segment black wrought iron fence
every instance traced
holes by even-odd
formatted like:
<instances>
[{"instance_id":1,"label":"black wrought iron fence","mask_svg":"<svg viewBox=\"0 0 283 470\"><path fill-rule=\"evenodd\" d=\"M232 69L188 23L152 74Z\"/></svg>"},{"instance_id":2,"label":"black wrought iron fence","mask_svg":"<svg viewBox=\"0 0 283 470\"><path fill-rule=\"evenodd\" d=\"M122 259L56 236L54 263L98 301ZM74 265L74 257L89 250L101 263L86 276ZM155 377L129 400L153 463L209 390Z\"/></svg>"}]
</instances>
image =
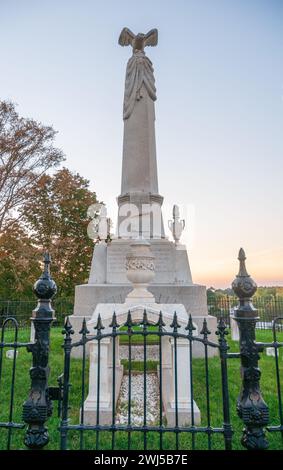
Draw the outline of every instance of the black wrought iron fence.
<instances>
[{"instance_id":1,"label":"black wrought iron fence","mask_svg":"<svg viewBox=\"0 0 283 470\"><path fill-rule=\"evenodd\" d=\"M18 323L18 328L26 328L30 327L30 321L31 311L36 307L36 301L32 300L0 300L0 328L6 318L11 317L16 318ZM272 322L278 317L283 315L283 298L279 297L278 298L254 297L253 302L256 309L258 310L259 320L256 327L257 329L268 330L272 330ZM217 319L224 318L227 325L230 327L230 320L233 315L238 303L237 297L227 296L226 298L222 296L208 299L208 311L210 315L217 317ZM72 314L74 306L73 298L55 298L53 304L56 314L56 321L53 322L52 326L63 326L67 316ZM116 303L122 303L122 298L117 298L109 297L109 302ZM176 298L169 299L169 303L178 303ZM282 331L283 327L280 323L277 328ZM163 303L168 303L168 297L164 301Z\"/></svg>"},{"instance_id":2,"label":"black wrought iron fence","mask_svg":"<svg viewBox=\"0 0 283 470\"><path fill-rule=\"evenodd\" d=\"M32 315L35 332L35 342L22 342L18 340L19 326L15 318L5 318L1 326L0 357L0 446L11 449L13 433L23 430L22 441L30 449L37 449L48 445L49 439L47 423L52 414L52 401L57 400L59 413L57 420L59 446L62 450L72 448L75 442L80 449L213 449L216 440L216 448L230 449L235 446L239 449L239 434L242 434L241 445L248 449L264 449L268 447L269 435L283 436L282 383L282 367L279 350L283 348L282 334L278 327L282 324L283 315L273 320L272 331L272 341L257 342L255 333L259 315L251 300L258 287L246 272L244 251L239 252L240 270L232 286L239 302L234 309L234 318L239 328L239 351L230 352L227 341L227 330L224 315L220 315L217 330L218 340L212 340L205 318L200 331L196 331L191 315L186 323L176 312L169 322L162 313L153 315L152 311L146 310L141 314L130 310L126 318L113 314L110 325L98 315L94 330L83 321L78 340L72 341L72 327L68 317L64 327L64 360L57 386L49 386L50 358L50 328L55 316L50 302L56 291L56 286L49 273L50 258L46 255L44 272L35 285L38 304ZM274 356L275 372L273 376L270 365L262 371L267 378L263 392L268 399L264 399L261 388L261 373L258 362L265 352ZM149 375L153 368L156 376L155 413L152 419L148 413L151 394L148 384ZM133 380L138 372L141 380L139 386L142 396L138 398L138 421L135 420ZM72 374L73 365L78 363L71 356L78 348L82 349L81 374ZM19 371L17 353L20 348L32 353L32 366L28 372L29 365L24 356L19 359L24 370ZM124 406L119 399L119 390L124 389L121 385L121 365L125 366L122 380L127 384ZM138 369L135 363L133 351L139 336L141 352ZM152 362L148 351L154 337L157 350L156 360ZM22 382L15 388L16 379L19 372L23 373L22 380L31 386L28 394ZM22 421L15 411L15 398L23 404ZM127 359L120 365L119 343L127 350ZM193 359L194 347L197 343L202 349L202 359ZM230 389L233 374L233 385L239 393L237 402ZM241 364L241 375L233 366L234 359ZM275 389L269 390L269 380L273 381ZM230 416L237 407L238 418ZM118 419L120 410L124 410L123 419ZM3 383L3 371L9 380ZM239 428L241 421L244 425L243 433ZM9 365L4 352L9 353ZM281 441L276 448L283 447ZM88 347L91 360L87 357ZM77 382L71 387L73 379ZM209 358L214 351L215 357Z\"/></svg>"},{"instance_id":3,"label":"black wrought iron fence","mask_svg":"<svg viewBox=\"0 0 283 470\"><path fill-rule=\"evenodd\" d=\"M30 315L36 304L34 300L0 300L0 328L6 318L11 317L16 318L18 323L19 328L28 328L30 325ZM263 330L271 330L273 321L283 314L283 300L281 297L277 298L253 297L253 303L258 312L259 320L255 328ZM208 299L207 306L209 314L218 318L216 319L224 318L228 327L230 327L230 320L233 315L238 303L237 297L228 296L216 298ZM72 298L55 298L53 304L56 314L56 320L51 326L63 326L67 316L72 314L74 306L74 302ZM114 299L111 297L109 301L116 301L121 304L121 299ZM277 327L281 332L283 327L280 323ZM177 299L173 299L172 303L177 303Z\"/></svg>"},{"instance_id":4,"label":"black wrought iron fence","mask_svg":"<svg viewBox=\"0 0 283 470\"><path fill-rule=\"evenodd\" d=\"M19 326L16 319L9 317L4 320L1 329L0 356L0 391L1 403L2 405L0 411L0 431L4 431L6 435L6 449L10 451L12 440L12 434L13 430L24 429L26 424L22 421L18 422L14 420L15 402L15 386L17 366L17 357L19 349L29 347L32 343L18 341ZM3 387L3 365L5 352L8 352L12 361L11 373L7 381ZM8 405L6 408L6 414L3 410L3 404ZM7 331L10 337L6 340ZM13 332L9 331L7 330L13 330Z\"/></svg>"},{"instance_id":5,"label":"black wrought iron fence","mask_svg":"<svg viewBox=\"0 0 283 470\"><path fill-rule=\"evenodd\" d=\"M267 330L271 330L273 322L275 319L283 315L283 298L281 297L276 298L260 297L255 296L253 299L253 304L257 310L259 319L256 326L257 329ZM238 304L238 298L230 296L224 297L223 296L208 299L208 310L209 314L217 317L219 319L224 317L226 324L230 326L230 322L231 316L233 316ZM282 325L278 323L277 328L282 331Z\"/></svg>"},{"instance_id":6,"label":"black wrought iron fence","mask_svg":"<svg viewBox=\"0 0 283 470\"><path fill-rule=\"evenodd\" d=\"M118 449L125 434L128 449L148 448L149 437L155 432L159 435L158 449L164 449L164 435L174 434L174 449L179 450L181 435L191 436L190 442L185 438L186 448L196 449L196 436L201 433L208 440L201 445L211 450L213 435L222 435L225 449L232 449L232 429L230 418L227 361L229 356L226 338L227 332L223 319L219 322L217 333L219 342L209 341L210 332L205 319L199 336L194 335L195 326L190 315L187 325L182 328L175 313L171 325L165 325L161 311L158 320L150 330L152 324L148 319L146 309L140 322L133 321L130 310L125 323L126 329L121 330L117 322L116 314L113 313L111 324L106 329L99 314L95 328L96 333L91 335L84 322L82 326L80 341L72 342L72 326L68 318L65 327L64 351L65 355L63 382L62 417L60 428L62 450L68 449L68 434L76 431L79 435L79 448L84 449L85 445L84 434L91 431L95 437L91 441L96 450L101 449L100 436L108 432L111 436L110 449L116 449L116 436L119 435ZM127 335L128 341L128 364L127 377L128 387L126 424L117 423L117 365L120 359L117 353L117 344L119 337ZM158 396L156 402L158 412L154 422L148 422L147 406L149 398L147 387L147 361L148 347L147 340L152 336L158 337L158 354L159 360L156 366L158 374ZM135 424L132 408L132 381L133 375L132 348L132 338L142 337L143 358L142 363L142 382L143 398L140 403L141 413L141 424ZM79 422L75 424L70 424L70 384L71 352L77 348L82 348L81 395ZM213 422L210 408L211 400L210 396L211 392L209 366L209 349L216 350L219 354L221 380L222 424L217 426ZM205 416L202 422L206 421L206 425L200 423L194 390L193 345L196 341L203 345L205 385ZM97 377L90 401L95 404L91 410L85 408L86 345L91 342L94 346L97 359ZM101 365L101 344L107 339L111 341L111 378L110 382L111 394L109 409L105 409L105 396L102 403L103 383L108 379L107 372ZM172 341L173 354L169 381L165 385L164 376L165 372L163 350L166 341ZM178 362L179 341L187 342L187 364ZM185 386L186 398L179 382L181 376L187 377ZM168 388L172 385L172 409L168 403ZM136 438L133 444L132 435L140 434L142 439ZM184 397L188 403L184 409Z\"/></svg>"},{"instance_id":7,"label":"black wrought iron fence","mask_svg":"<svg viewBox=\"0 0 283 470\"><path fill-rule=\"evenodd\" d=\"M282 440L283 442L283 418L282 395L282 375L281 377L282 370L282 366L279 361L279 351L283 346L283 342L278 341L278 336L277 332L278 330L278 326L281 326L281 330L282 332L283 316L277 318L273 321L273 325L272 329L273 335L273 341L264 343L258 343L258 348L270 348L273 352L275 364L275 375L277 395L278 411L277 419L279 417L279 423L270 423L267 427L267 431L271 433L276 432L280 432Z\"/></svg>"},{"instance_id":8,"label":"black wrought iron fence","mask_svg":"<svg viewBox=\"0 0 283 470\"><path fill-rule=\"evenodd\" d=\"M0 329L6 319L12 317L17 320L18 328L29 328L31 324L30 320L32 312L36 306L36 300L0 300ZM51 326L63 326L67 316L72 314L73 310L73 298L57 298L53 300L53 305L56 312L56 319ZM8 328L13 327L9 323Z\"/></svg>"}]
</instances>

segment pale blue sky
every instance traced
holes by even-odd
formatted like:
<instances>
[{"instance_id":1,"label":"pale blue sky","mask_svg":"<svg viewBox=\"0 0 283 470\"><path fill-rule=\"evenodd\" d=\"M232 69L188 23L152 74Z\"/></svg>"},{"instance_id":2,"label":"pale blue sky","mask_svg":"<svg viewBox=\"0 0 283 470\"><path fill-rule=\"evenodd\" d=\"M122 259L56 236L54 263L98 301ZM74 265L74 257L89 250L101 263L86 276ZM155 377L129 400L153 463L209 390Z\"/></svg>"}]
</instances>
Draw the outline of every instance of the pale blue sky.
<instances>
[{"instance_id":1,"label":"pale blue sky","mask_svg":"<svg viewBox=\"0 0 283 470\"><path fill-rule=\"evenodd\" d=\"M241 245L247 250L249 269L259 283L283 283L283 49L283 1L275 0L115 0L0 0L0 42L1 56L0 97L18 102L20 113L53 125L58 132L57 143L66 153L68 167L89 178L100 199L113 204L109 211L115 219L115 197L120 193L120 183L123 127L122 108L125 67L132 50L118 46L117 41L122 27L127 26L135 32L145 32L154 27L159 29L159 47L146 49L154 65L158 97L156 104L156 127L160 193L165 197L165 219L170 215L168 207L175 202L189 208L188 232L184 237L188 247L194 281L211 285L228 285L237 271L236 254Z\"/></svg>"}]
</instances>

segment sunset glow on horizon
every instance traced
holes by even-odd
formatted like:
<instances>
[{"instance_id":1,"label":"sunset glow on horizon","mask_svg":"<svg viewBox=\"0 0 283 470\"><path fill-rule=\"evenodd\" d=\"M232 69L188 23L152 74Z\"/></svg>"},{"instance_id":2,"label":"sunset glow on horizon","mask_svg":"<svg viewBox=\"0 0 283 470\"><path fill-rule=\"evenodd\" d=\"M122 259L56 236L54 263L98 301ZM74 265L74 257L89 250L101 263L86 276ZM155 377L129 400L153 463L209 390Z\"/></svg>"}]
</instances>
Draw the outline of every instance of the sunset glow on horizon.
<instances>
[{"instance_id":1,"label":"sunset glow on horizon","mask_svg":"<svg viewBox=\"0 0 283 470\"><path fill-rule=\"evenodd\" d=\"M186 231L181 241L187 245L193 281L211 287L229 287L238 271L238 253L240 246L246 250L248 272L260 286L283 285L283 59L283 2L259 0L230 2L222 0L177 0L173 2L144 0L142 9L136 0L99 2L94 0L49 2L3 0L1 6L2 63L7 65L0 77L1 99L18 103L18 113L52 125L58 132L55 144L66 153L66 166L90 180L90 188L96 191L98 199L106 202L110 216L115 224L117 216L116 197L120 194L123 128L122 108L126 62L130 56L130 49L119 47L117 41L122 27L128 26L135 32L159 28L159 45L146 51L153 63L157 90L156 113L156 134L159 192L164 198L164 224L172 217L172 205L179 204L186 220Z\"/></svg>"}]
</instances>

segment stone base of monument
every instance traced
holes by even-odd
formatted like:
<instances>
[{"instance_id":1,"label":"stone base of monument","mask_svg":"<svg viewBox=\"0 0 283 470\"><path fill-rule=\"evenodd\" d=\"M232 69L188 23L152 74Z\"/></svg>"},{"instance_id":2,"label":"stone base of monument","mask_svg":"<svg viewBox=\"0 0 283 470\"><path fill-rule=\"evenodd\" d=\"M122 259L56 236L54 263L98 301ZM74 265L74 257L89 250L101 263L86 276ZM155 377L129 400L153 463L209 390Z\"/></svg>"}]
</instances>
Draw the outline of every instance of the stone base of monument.
<instances>
[{"instance_id":1,"label":"stone base of monument","mask_svg":"<svg viewBox=\"0 0 283 470\"><path fill-rule=\"evenodd\" d=\"M193 401L193 408L192 406L191 397L190 366L190 360L189 343L187 340L178 338L177 343L177 399L175 395L175 379L174 356L174 347L172 337L169 341L167 337L162 346L163 350L162 384L162 401L168 427L169 426L176 426L176 403L177 401L178 421L178 425L183 426L192 424L192 410L194 417L194 424L199 425L201 421L201 416L200 411L195 401ZM159 369L158 371L158 377L160 382ZM195 332L197 336L197 328Z\"/></svg>"},{"instance_id":2,"label":"stone base of monument","mask_svg":"<svg viewBox=\"0 0 283 470\"><path fill-rule=\"evenodd\" d=\"M176 414L175 401L180 404L180 422L185 424L190 417L191 390L190 375L190 343L187 338L179 335L187 335L188 315L184 305L176 303L157 304L153 295L147 289L149 282L154 278L154 271L153 256L150 249L150 244L144 240L139 240L131 244L131 250L126 258L127 278L131 281L132 290L127 296L124 303L118 304L105 303L97 304L91 319L86 325L91 335L99 320L103 323L103 338L99 340L95 339L89 342L90 365L89 374L89 394L85 403L86 423L96 423L97 413L98 387L99 389L99 423L110 424L113 419L113 398L116 405L122 378L122 368L120 364L119 343L112 335L113 313L115 312L115 320L119 326L125 325L129 318L134 325L142 325L145 313L148 324L157 325L160 317L161 310L163 323L162 329L165 334L161 336L161 347L162 355L160 363L162 380L162 394L167 422L171 424L173 417L172 411L174 408ZM178 336L177 340L171 335L173 331L173 324L177 319L178 325ZM198 335L198 329L195 323L194 335ZM199 411L196 406L196 419L199 419ZM115 382L115 397L113 397L113 386ZM174 317L176 311L178 319Z\"/></svg>"},{"instance_id":3,"label":"stone base of monument","mask_svg":"<svg viewBox=\"0 0 283 470\"><path fill-rule=\"evenodd\" d=\"M101 365L100 386L99 409L99 424L104 425L112 423L113 407L112 401L113 393L112 387L113 381L113 367L111 363L112 341L110 338L101 339ZM90 357L89 384L89 392L84 404L84 423L87 425L97 425L97 412L98 408L97 397L97 361L98 357L97 350L97 342L91 342L89 347ZM118 355L117 362L118 362L115 368L115 410L119 395L123 374L123 367L120 363Z\"/></svg>"},{"instance_id":4,"label":"stone base of monument","mask_svg":"<svg viewBox=\"0 0 283 470\"><path fill-rule=\"evenodd\" d=\"M201 285L193 284L186 247L180 244L177 245L167 239L150 239L150 249L154 257L155 271L155 279L149 283L147 289L154 297L160 311L162 303L166 311L166 304L182 304L187 312L192 316L200 331L204 317L208 322L208 327L211 332L210 339L216 342L216 318L207 315L207 304L206 287ZM88 284L76 286L74 312L70 319L72 325L75 332L73 339L78 341L83 318L89 321L98 304L112 303L116 311L116 304L122 304L132 289L131 283L127 277L126 265L125 261L133 240L116 238L109 244L103 243L95 246L90 275ZM193 352L195 357L203 356L203 345L195 344ZM82 348L73 348L72 354L76 357L82 357ZM217 349L209 348L209 356L217 354Z\"/></svg>"},{"instance_id":5,"label":"stone base of monument","mask_svg":"<svg viewBox=\"0 0 283 470\"><path fill-rule=\"evenodd\" d=\"M191 314L200 331L201 331L202 323L205 317L208 323L208 327L211 332L210 339L213 341L218 341L215 333L217 326L217 318L207 314L207 309L206 290L205 286L198 285L170 284L150 284L148 290L154 295L160 310L162 302L165 306L166 310L166 303L177 303L183 304L187 312ZM122 304L132 288L130 283L124 284L89 284L76 286L74 313L70 318L71 323L75 332L72 338L74 342L80 338L79 332L82 326L83 319L90 320L97 304L107 302L112 303L115 309L117 304ZM203 357L203 344L197 343L194 344L193 353L194 357ZM73 348L72 353L73 357L82 357L82 348ZM217 350L212 348L208 348L209 357L217 354Z\"/></svg>"},{"instance_id":6,"label":"stone base of monument","mask_svg":"<svg viewBox=\"0 0 283 470\"><path fill-rule=\"evenodd\" d=\"M98 304L92 318L86 325L91 332L97 321L98 314L100 314L102 322L105 327L103 334L111 331L110 325L114 309L118 324L122 325L126 322L128 313L130 311L133 323L142 321L144 309L146 308L149 323L154 324L158 321L160 308L163 313L163 320L165 324L165 330L172 331L171 325L175 311L178 311L178 322L181 327L178 332L185 334L188 317L183 305L147 303L134 305L129 298L125 304ZM100 341L100 391L99 420L100 424L112 424L112 398L113 374L112 355L113 347L112 338L105 338ZM190 362L189 342L185 339L178 338L177 347L178 364L177 369L178 395L177 400L180 405L178 414L180 426L189 423L191 419L190 384L189 366ZM171 337L165 335L162 339L162 379L163 401L166 418L169 425L173 425L176 414L175 409L175 394L174 343ZM90 361L89 380L89 393L85 403L85 424L95 424L97 416L97 383L98 375L97 371L98 351L98 341L90 341L89 346ZM116 392L115 401L117 402L123 373L119 358L119 342L116 341ZM200 422L200 411L195 403L194 410L195 423ZM198 327L194 324L196 329L194 333L198 334ZM185 369L188 373L184 374Z\"/></svg>"},{"instance_id":7,"label":"stone base of monument","mask_svg":"<svg viewBox=\"0 0 283 470\"><path fill-rule=\"evenodd\" d=\"M98 303L123 303L126 297L132 289L130 283L124 283L110 284L106 283L104 284L89 284L79 285L75 287L75 295L74 314L71 318L79 316L89 318L91 317ZM154 296L157 303L182 303L188 312L193 316L203 316L207 314L207 306L206 287L201 285L195 284L178 283L172 284L158 284L154 282L149 285L148 289Z\"/></svg>"},{"instance_id":8,"label":"stone base of monument","mask_svg":"<svg viewBox=\"0 0 283 470\"><path fill-rule=\"evenodd\" d=\"M182 403L182 402L178 400L178 426L188 426L192 424L192 407L191 402L187 400ZM165 412L168 427L174 427L176 424L176 407L174 401L169 402L163 401L163 404ZM197 426L201 424L201 414L199 409L195 401L193 401L193 410L194 418L193 423Z\"/></svg>"},{"instance_id":9,"label":"stone base of monument","mask_svg":"<svg viewBox=\"0 0 283 470\"><path fill-rule=\"evenodd\" d=\"M125 261L131 245L135 239L129 238L115 238L108 244L98 244L94 250L89 280L89 284L130 284L126 274ZM176 245L175 243L165 238L151 238L150 243L151 251L155 260L155 284L173 284L177 283L193 285L191 273L186 246L181 244Z\"/></svg>"}]
</instances>

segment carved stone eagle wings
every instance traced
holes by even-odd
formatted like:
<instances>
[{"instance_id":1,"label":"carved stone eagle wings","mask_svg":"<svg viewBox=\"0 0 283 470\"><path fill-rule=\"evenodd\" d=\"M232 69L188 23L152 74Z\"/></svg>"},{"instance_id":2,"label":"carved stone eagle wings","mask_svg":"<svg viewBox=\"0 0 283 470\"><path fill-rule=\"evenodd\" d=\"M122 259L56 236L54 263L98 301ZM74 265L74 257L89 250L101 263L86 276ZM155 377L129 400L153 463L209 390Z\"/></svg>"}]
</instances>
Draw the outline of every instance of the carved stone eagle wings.
<instances>
[{"instance_id":1,"label":"carved stone eagle wings","mask_svg":"<svg viewBox=\"0 0 283 470\"><path fill-rule=\"evenodd\" d=\"M124 28L121 33L118 41L121 46L126 46L131 45L133 49L133 54L127 64L124 99L124 107L123 116L124 120L128 119L131 115L137 103L146 95L154 102L156 99L156 92L154 74L152 63L149 58L145 54L144 47L149 46L156 46L158 41L158 33L157 29L150 30L147 34L139 33L136 35L127 28Z\"/></svg>"},{"instance_id":2,"label":"carved stone eagle wings","mask_svg":"<svg viewBox=\"0 0 283 470\"><path fill-rule=\"evenodd\" d=\"M118 41L120 46L126 46L131 45L133 48L133 50L138 50L143 51L145 46L156 46L158 42L158 30L154 29L150 30L147 34L139 33L136 35L129 29L125 27L121 32L120 36Z\"/></svg>"}]
</instances>

